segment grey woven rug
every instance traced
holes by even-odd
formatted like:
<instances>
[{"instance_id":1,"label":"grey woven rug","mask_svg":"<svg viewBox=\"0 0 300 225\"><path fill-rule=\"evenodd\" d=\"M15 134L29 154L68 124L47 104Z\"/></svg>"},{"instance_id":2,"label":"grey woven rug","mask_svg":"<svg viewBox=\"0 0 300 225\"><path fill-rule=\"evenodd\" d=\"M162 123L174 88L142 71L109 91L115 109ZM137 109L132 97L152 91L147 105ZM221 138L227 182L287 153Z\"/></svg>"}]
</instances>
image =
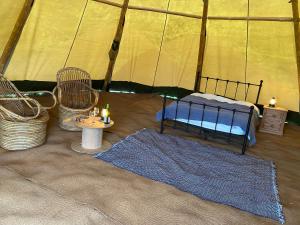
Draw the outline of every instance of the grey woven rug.
<instances>
[{"instance_id":1,"label":"grey woven rug","mask_svg":"<svg viewBox=\"0 0 300 225\"><path fill-rule=\"evenodd\" d=\"M116 144L109 150L105 152L97 154L96 157L112 164L120 168L125 169L142 176L174 186L183 191L188 192L201 198L224 204L258 215L273 219L278 221L284 224L284 218L279 200L276 182L276 174L273 162L259 159L251 156L237 154L224 150L170 135L160 134L153 130L145 129L128 137Z\"/></svg>"}]
</instances>

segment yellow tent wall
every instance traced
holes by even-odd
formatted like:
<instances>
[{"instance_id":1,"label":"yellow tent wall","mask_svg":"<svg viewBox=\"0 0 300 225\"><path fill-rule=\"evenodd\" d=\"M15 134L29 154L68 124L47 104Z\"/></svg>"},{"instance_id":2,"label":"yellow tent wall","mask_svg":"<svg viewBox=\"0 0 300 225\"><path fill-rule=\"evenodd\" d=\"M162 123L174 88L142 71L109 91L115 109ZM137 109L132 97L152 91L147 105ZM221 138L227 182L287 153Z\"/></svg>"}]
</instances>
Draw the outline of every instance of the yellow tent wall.
<instances>
[{"instance_id":1,"label":"yellow tent wall","mask_svg":"<svg viewBox=\"0 0 300 225\"><path fill-rule=\"evenodd\" d=\"M6 44L12 32L14 26L16 22L21 9L24 3L24 0L17 0L13 1L9 0L1 0L0 3L0 22L1 26L0 33L0 55L2 54Z\"/></svg>"},{"instance_id":2,"label":"yellow tent wall","mask_svg":"<svg viewBox=\"0 0 300 225\"><path fill-rule=\"evenodd\" d=\"M6 76L13 80L24 80L55 81L56 71L65 66L75 66L86 70L91 73L93 79L104 79L109 60L108 53L116 30L121 9L117 7L90 0L36 0L6 72ZM203 74L205 75L249 82L258 82L262 79L264 83L260 100L260 104L267 104L269 99L275 95L278 99L280 105L294 111L299 111L299 91L293 22L250 21L240 20L217 20L209 19L207 25L207 41L205 51ZM116 81L131 81L152 86L177 86L193 90L198 55L201 19L130 9L127 12L123 36L112 79ZM248 0L215 0L209 2L208 16L245 17L249 14L250 17L292 17L292 9L291 4L284 0L277 1L269 0L251 0L248 8ZM202 16L203 0L130 0L129 5L134 6L139 6L179 12ZM2 52L24 1L14 1L2 0L0 4L0 24L5 28L0 30L0 52ZM122 4L122 0L109 0L112 2Z\"/></svg>"},{"instance_id":3,"label":"yellow tent wall","mask_svg":"<svg viewBox=\"0 0 300 225\"><path fill-rule=\"evenodd\" d=\"M101 5L95 2L89 1L87 5L85 0L72 1L72 5L69 0L54 0L48 1L40 0L36 0L8 68L6 73L9 78L15 80L27 80L54 81L56 73L59 69L65 66L75 66L80 67L88 71L92 74L94 79L103 79L103 73L105 73L106 65L108 61L107 53L111 43L118 21L119 9L105 5ZM84 11L83 20L77 34L77 28ZM71 46L73 50L70 52Z\"/></svg>"},{"instance_id":4,"label":"yellow tent wall","mask_svg":"<svg viewBox=\"0 0 300 225\"><path fill-rule=\"evenodd\" d=\"M293 26L292 22L249 21L248 46L246 45L247 41L247 21L233 21L209 20L207 28L208 30L205 60L203 74L228 79L244 80L247 82L257 82L260 80L264 80L260 103L267 104L270 98L274 96L278 98L279 104L292 110L299 111L299 91L296 60L295 40ZM255 0L250 2L249 9L249 16L256 17L292 17L292 8L290 3L283 1L261 1ZM247 16L248 6L246 1L236 1L234 5L230 0L218 0L216 1L210 1L209 16ZM247 68L246 65L246 48L247 47ZM224 10L224 9L230 5L230 10ZM250 92L254 95L254 91Z\"/></svg>"},{"instance_id":5,"label":"yellow tent wall","mask_svg":"<svg viewBox=\"0 0 300 225\"><path fill-rule=\"evenodd\" d=\"M136 82L148 85L163 86L179 86L189 89L193 88L198 55L201 20L172 15L168 15L155 12L150 12L129 10L127 13L126 22L120 50L113 76L113 80L124 80ZM158 9L202 15L202 1L177 1L173 0L169 1L147 1L147 5L140 1L134 0L131 4L137 3L136 6L154 7Z\"/></svg>"}]
</instances>

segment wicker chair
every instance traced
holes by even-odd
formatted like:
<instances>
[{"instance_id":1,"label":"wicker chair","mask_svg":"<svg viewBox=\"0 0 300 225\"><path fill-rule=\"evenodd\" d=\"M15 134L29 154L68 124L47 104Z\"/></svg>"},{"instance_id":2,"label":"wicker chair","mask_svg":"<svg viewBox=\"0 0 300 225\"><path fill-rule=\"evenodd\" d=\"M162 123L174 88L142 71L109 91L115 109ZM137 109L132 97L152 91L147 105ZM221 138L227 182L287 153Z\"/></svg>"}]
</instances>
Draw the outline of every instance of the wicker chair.
<instances>
[{"instance_id":1,"label":"wicker chair","mask_svg":"<svg viewBox=\"0 0 300 225\"><path fill-rule=\"evenodd\" d=\"M58 92L59 114L59 125L62 129L70 131L80 131L81 129L75 126L74 123L66 122L70 118L74 118L79 115L87 115L92 108L97 105L99 97L98 91L93 89L90 75L85 71L78 68L72 67L68 67L58 71L57 76L57 86L54 88L53 93Z\"/></svg>"},{"instance_id":2,"label":"wicker chair","mask_svg":"<svg viewBox=\"0 0 300 225\"><path fill-rule=\"evenodd\" d=\"M4 76L0 74L0 147L9 150L23 150L35 147L43 144L46 139L46 129L49 118L47 110L53 108L56 104L56 98L51 92L45 91L38 91L42 92L51 94L54 102L52 106L46 107L42 106L39 102L34 99L26 96L29 94L33 94L38 92L21 92L8 80Z\"/></svg>"}]
</instances>

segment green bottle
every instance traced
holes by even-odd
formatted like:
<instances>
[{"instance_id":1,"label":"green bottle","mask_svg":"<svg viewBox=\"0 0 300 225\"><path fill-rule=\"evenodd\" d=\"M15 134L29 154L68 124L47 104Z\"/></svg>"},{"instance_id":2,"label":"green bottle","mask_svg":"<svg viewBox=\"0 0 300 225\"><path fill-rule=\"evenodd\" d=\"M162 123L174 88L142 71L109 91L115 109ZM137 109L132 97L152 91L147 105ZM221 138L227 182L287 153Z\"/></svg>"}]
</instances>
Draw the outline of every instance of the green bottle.
<instances>
[{"instance_id":1,"label":"green bottle","mask_svg":"<svg viewBox=\"0 0 300 225\"><path fill-rule=\"evenodd\" d=\"M106 104L105 109L104 107L105 111L105 115L103 115L103 119L104 123L109 124L110 122L110 115L109 108L109 104Z\"/></svg>"}]
</instances>

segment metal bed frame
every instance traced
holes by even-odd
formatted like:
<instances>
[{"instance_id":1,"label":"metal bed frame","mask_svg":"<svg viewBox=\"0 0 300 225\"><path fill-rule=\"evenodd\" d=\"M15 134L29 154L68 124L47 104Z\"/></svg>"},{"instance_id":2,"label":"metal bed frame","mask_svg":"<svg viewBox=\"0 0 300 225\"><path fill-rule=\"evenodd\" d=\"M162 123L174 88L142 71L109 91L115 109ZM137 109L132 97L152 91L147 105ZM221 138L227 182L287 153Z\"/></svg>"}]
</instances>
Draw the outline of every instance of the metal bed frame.
<instances>
[{"instance_id":1,"label":"metal bed frame","mask_svg":"<svg viewBox=\"0 0 300 225\"><path fill-rule=\"evenodd\" d=\"M171 119L165 118L166 106L168 97L164 94L163 100L162 117L160 127L160 131L161 135L164 132L165 126L170 126L166 122L173 122L172 128L183 128L188 132L193 132L199 134L199 135L204 134L205 139L207 139L209 132L216 136L225 137L227 141L231 143L235 139L239 141L239 143L242 138L242 146L241 153L244 154L248 145L248 138L252 116L253 116L254 106L249 107L249 111L243 111L235 109L230 109L225 107L215 106L207 104L201 103L196 103L179 99L176 100L176 107L175 118ZM201 86L198 92L202 93L206 93L209 81L215 82L214 86L214 90L213 94L224 97L234 100L237 100L237 95L239 88L244 87L245 89L245 96L244 100L246 101L248 97L249 89L251 87L257 88L257 93L256 97L255 104L258 104L259 97L261 92L263 81L261 80L259 84L241 82L239 81L226 80L222 79L203 76L200 76L200 81L202 80L206 83L202 87L204 86L204 90L205 91L201 92ZM248 114L248 118L246 130L244 135L237 135L232 133L232 129L236 113L243 113ZM229 133L222 132L217 130L217 127L220 114L223 110L232 112L232 116ZM210 129L203 127L203 121L207 108L216 108L217 112L216 121L214 129ZM201 122L200 126L196 126L189 123L190 117L191 109L193 105L199 105L203 107ZM188 122L184 123L177 120L178 104L184 102L189 104ZM225 86L223 94L216 94L219 86L222 82ZM235 88L233 97L228 96L228 89Z\"/></svg>"}]
</instances>

